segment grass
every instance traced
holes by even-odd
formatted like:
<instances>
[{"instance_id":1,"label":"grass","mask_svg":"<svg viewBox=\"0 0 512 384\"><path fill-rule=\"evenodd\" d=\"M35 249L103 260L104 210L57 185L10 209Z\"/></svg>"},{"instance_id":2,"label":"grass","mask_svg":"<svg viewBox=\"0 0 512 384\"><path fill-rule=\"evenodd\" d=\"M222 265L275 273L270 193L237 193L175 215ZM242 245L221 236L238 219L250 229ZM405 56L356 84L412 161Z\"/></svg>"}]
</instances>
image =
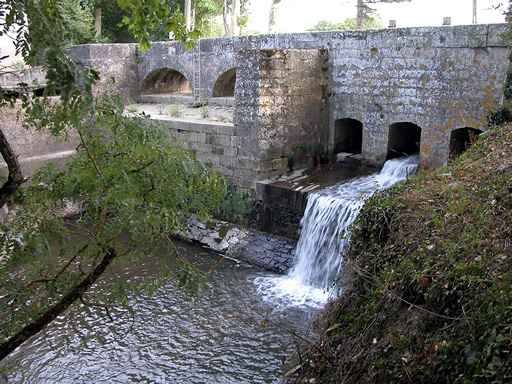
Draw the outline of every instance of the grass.
<instances>
[{"instance_id":1,"label":"grass","mask_svg":"<svg viewBox=\"0 0 512 384\"><path fill-rule=\"evenodd\" d=\"M376 194L367 201L354 225L351 244L345 255L341 280L344 292L326 307L318 321L323 355L306 347L295 364L300 366L298 381L314 379L316 383L457 383L510 382L512 378L512 126L490 130L451 166L434 171L422 171L408 181Z\"/></svg>"},{"instance_id":2,"label":"grass","mask_svg":"<svg viewBox=\"0 0 512 384\"><path fill-rule=\"evenodd\" d=\"M183 114L183 110L177 105L171 105L169 111L169 115L172 117L179 117Z\"/></svg>"}]
</instances>

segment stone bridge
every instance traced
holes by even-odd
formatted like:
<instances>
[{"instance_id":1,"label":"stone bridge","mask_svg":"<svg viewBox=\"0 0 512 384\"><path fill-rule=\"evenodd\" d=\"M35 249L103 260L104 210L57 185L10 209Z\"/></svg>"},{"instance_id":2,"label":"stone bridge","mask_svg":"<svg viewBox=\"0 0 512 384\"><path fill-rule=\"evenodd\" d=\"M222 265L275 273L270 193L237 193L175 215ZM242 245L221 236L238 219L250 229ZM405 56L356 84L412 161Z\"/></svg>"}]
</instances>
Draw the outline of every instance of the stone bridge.
<instances>
[{"instance_id":1,"label":"stone bridge","mask_svg":"<svg viewBox=\"0 0 512 384\"><path fill-rule=\"evenodd\" d=\"M461 153L473 135L485 129L485 118L489 109L501 102L501 92L508 61L507 45L501 36L507 27L503 24L479 25L264 35L228 38L201 39L194 50L187 51L177 42L156 42L150 51L142 53L132 44L87 45L74 47L71 53L102 72L98 89L114 88L127 99L148 101L156 94L160 97L187 97L211 101L234 98L234 124L184 123L166 122L176 135L186 141L197 156L240 185L254 188L255 182L286 173L290 168L308 165L328 153L337 154L339 158L356 158L367 164L380 165L387 159L419 149L421 163L429 168L445 165L449 157Z\"/></svg>"}]
</instances>

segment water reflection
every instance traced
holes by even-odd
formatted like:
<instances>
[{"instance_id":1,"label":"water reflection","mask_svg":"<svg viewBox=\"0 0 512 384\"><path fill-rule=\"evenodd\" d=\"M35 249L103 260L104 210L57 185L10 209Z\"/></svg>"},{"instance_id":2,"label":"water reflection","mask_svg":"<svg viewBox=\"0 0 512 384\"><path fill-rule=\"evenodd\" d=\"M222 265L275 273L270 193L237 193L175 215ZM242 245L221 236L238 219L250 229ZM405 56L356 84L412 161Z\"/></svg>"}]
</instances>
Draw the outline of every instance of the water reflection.
<instances>
[{"instance_id":1,"label":"water reflection","mask_svg":"<svg viewBox=\"0 0 512 384\"><path fill-rule=\"evenodd\" d=\"M8 364L7 377L9 383L253 383L276 383L281 373L281 362L292 350L293 337L282 329L270 323L261 328L262 314L304 335L317 308L309 306L297 306L279 297L263 298L256 281L271 277L270 273L227 260L209 276L206 288L197 300L192 299L172 282L167 282L150 297L129 298L129 310L119 310L113 314L113 322L99 309L92 308L86 312L69 311L8 358L4 364ZM156 277L154 263L149 259L145 262L123 269L122 276L132 283ZM205 254L198 248L186 246L185 253L199 264L213 265L217 260L217 255Z\"/></svg>"}]
</instances>

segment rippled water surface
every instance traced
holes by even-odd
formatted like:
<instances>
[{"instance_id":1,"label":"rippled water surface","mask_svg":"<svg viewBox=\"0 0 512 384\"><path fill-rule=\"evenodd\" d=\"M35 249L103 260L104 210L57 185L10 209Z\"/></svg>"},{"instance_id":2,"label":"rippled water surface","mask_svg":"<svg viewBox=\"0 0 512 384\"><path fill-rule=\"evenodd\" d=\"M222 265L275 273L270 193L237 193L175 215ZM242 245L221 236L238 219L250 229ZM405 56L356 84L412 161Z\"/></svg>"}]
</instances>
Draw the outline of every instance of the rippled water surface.
<instances>
[{"instance_id":1,"label":"rippled water surface","mask_svg":"<svg viewBox=\"0 0 512 384\"><path fill-rule=\"evenodd\" d=\"M321 303L296 304L284 297L274 296L266 297L261 283L275 275L228 260L221 265L212 272L201 295L194 300L173 282L167 282L150 297L129 298L127 310L117 310L112 313L113 323L100 309L94 308L86 312L69 311L50 325L47 329L28 342L4 362L4 380L12 383L275 383L282 373L282 360L293 351L293 336L271 322L276 322L303 335ZM154 263L149 259L145 262L122 269L119 277L135 284L144 279L154 279L156 275ZM182 245L180 249L205 269L219 260L216 255L208 254L197 248ZM265 315L271 320L263 327L259 327Z\"/></svg>"}]
</instances>

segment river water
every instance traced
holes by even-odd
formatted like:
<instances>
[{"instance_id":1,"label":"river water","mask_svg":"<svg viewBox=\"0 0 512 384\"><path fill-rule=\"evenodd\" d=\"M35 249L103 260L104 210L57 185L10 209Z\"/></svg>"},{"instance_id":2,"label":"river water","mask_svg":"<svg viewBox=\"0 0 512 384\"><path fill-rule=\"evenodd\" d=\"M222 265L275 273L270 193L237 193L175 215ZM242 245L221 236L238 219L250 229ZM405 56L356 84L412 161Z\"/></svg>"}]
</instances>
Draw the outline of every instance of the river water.
<instances>
[{"instance_id":1,"label":"river water","mask_svg":"<svg viewBox=\"0 0 512 384\"><path fill-rule=\"evenodd\" d=\"M284 297L270 300L261 294L261 286L255 282L257 278L273 278L274 274L230 260L226 260L211 273L201 294L195 299L171 281L167 282L151 296L137 298L132 295L128 301L129 310L119 310L112 313L114 323L99 308L91 308L88 312L69 311L48 326L46 330L30 340L6 359L3 374L8 383L269 383L277 382L282 373L282 361L294 351L294 336L274 322L303 336L307 335L309 323L323 302L309 301L309 305L298 306ZM143 280L156 278L157 272L153 259L149 258L144 262L118 269L118 279L124 279L134 284ZM205 271L218 261L218 256L189 245L180 244L180 253ZM270 319L265 326L261 326L265 315Z\"/></svg>"},{"instance_id":2,"label":"river water","mask_svg":"<svg viewBox=\"0 0 512 384\"><path fill-rule=\"evenodd\" d=\"M296 263L287 276L280 276L227 259L211 273L201 294L195 299L171 281L167 281L151 296L129 296L127 308L114 312L112 322L98 307L85 311L70 310L8 357L0 367L3 377L0 382L21 383L276 383L283 374L281 362L294 351L295 336L289 331L309 338L308 326L317 312L325 303L342 263L341 253L348 240L346 229L354 220L366 198L381 188L386 188L405 178L417 168L418 156L389 160L379 174L357 178L309 195L296 254ZM158 277L155 260L161 260L162 256L155 255L142 262L117 267L116 278L134 284ZM179 252L200 269L207 270L219 260L219 256L182 243ZM101 290L107 276L94 289Z\"/></svg>"}]
</instances>

